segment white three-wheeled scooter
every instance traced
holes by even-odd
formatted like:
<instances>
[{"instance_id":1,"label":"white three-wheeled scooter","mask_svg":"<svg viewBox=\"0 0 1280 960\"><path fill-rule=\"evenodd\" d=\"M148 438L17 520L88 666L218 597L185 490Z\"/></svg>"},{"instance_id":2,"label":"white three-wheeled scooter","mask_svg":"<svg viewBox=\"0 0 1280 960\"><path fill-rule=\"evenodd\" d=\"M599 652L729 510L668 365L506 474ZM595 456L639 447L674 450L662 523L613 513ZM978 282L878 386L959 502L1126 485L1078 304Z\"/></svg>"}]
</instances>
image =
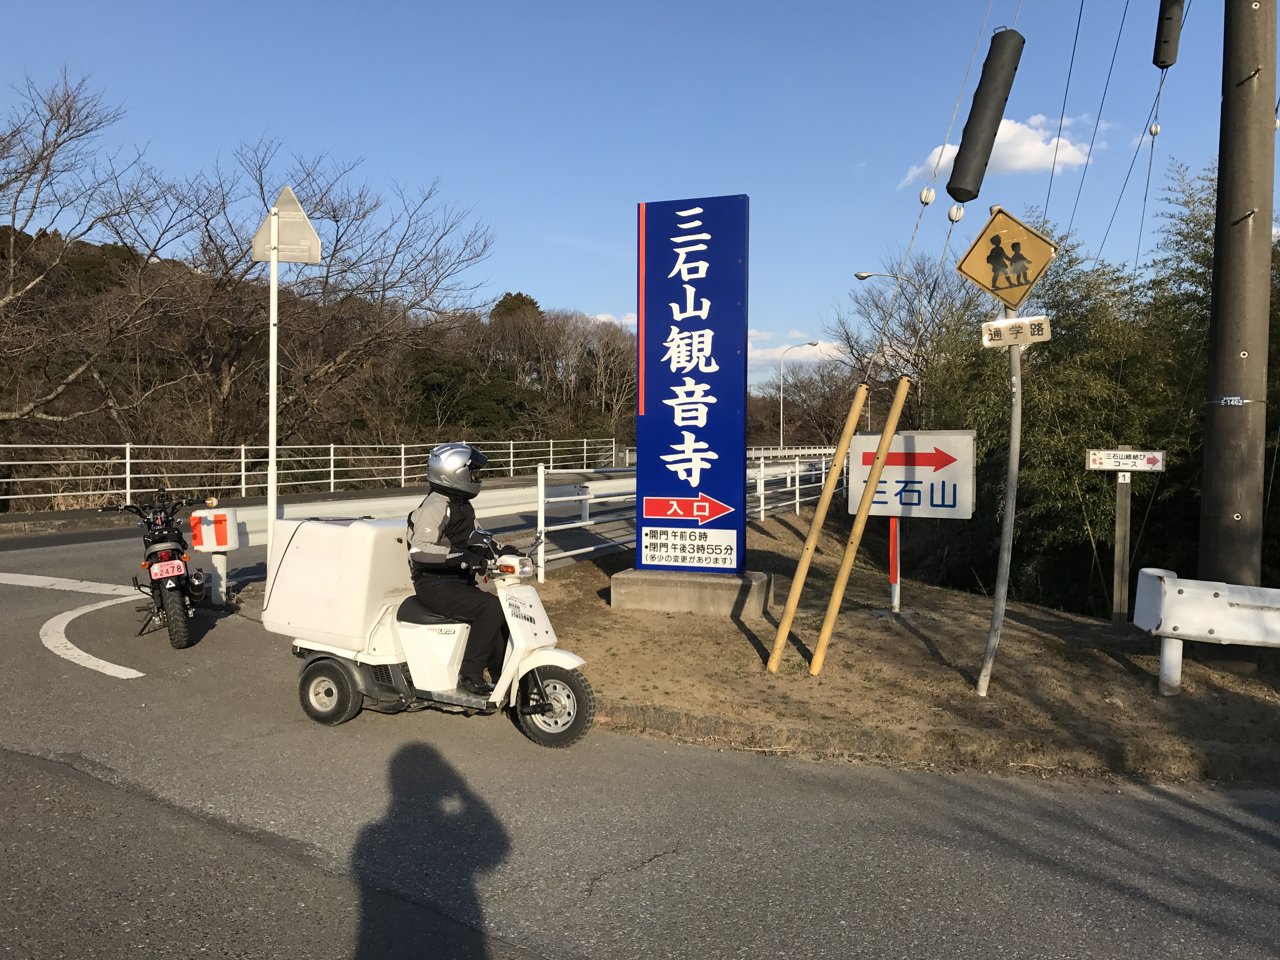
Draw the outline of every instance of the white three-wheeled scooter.
<instances>
[{"instance_id":1,"label":"white three-wheeled scooter","mask_svg":"<svg viewBox=\"0 0 1280 960\"><path fill-rule=\"evenodd\" d=\"M404 520L324 520L276 521L262 621L267 630L293 637L293 654L303 660L299 692L302 709L316 722L334 726L352 719L362 708L389 713L431 708L468 715L508 711L529 740L548 747L566 747L578 741L593 723L595 704L592 686L578 668L586 661L556 646L557 638L531 579L534 572L532 560L511 550L489 548L489 570L477 583L498 595L510 634L500 675L487 698L457 689L458 673L470 625L432 613L417 600L409 575Z\"/></svg>"}]
</instances>

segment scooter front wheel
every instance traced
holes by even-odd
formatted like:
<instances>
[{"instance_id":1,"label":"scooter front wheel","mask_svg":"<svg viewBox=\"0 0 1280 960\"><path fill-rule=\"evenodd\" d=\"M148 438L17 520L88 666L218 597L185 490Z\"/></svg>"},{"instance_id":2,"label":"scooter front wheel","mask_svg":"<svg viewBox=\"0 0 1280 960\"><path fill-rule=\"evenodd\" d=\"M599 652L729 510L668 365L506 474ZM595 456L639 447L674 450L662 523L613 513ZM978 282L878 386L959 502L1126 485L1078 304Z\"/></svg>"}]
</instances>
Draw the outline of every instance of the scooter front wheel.
<instances>
[{"instance_id":1,"label":"scooter front wheel","mask_svg":"<svg viewBox=\"0 0 1280 960\"><path fill-rule=\"evenodd\" d=\"M308 665L302 672L299 685L299 698L304 712L315 722L326 725L337 725L348 721L361 711L363 698L353 681L347 669L333 660L318 660Z\"/></svg>"},{"instance_id":2,"label":"scooter front wheel","mask_svg":"<svg viewBox=\"0 0 1280 960\"><path fill-rule=\"evenodd\" d=\"M594 691L589 681L581 672L550 665L536 668L522 677L517 705L517 720L522 733L538 745L556 748L568 747L582 738L593 723L595 708Z\"/></svg>"}]
</instances>

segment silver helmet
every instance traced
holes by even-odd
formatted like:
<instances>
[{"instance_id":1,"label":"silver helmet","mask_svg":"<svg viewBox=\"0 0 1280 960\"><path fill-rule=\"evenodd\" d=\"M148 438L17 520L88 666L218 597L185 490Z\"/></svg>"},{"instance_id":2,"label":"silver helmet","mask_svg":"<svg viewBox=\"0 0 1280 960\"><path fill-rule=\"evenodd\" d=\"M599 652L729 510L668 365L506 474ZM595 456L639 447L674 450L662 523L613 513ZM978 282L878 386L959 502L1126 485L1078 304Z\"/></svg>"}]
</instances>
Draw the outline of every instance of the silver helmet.
<instances>
[{"instance_id":1,"label":"silver helmet","mask_svg":"<svg viewBox=\"0 0 1280 960\"><path fill-rule=\"evenodd\" d=\"M487 456L469 444L458 442L437 445L429 453L427 467L427 478L430 486L457 493L467 498L474 497L481 488L480 472L487 462Z\"/></svg>"}]
</instances>

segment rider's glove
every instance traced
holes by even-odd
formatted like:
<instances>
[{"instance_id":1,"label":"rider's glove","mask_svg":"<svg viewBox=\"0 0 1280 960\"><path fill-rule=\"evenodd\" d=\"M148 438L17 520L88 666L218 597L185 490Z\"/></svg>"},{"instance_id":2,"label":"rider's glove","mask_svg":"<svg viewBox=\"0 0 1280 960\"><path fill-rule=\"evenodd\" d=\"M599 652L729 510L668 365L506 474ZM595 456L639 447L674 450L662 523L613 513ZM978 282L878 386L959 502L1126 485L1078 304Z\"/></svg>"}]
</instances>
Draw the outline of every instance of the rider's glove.
<instances>
[{"instance_id":1,"label":"rider's glove","mask_svg":"<svg viewBox=\"0 0 1280 960\"><path fill-rule=\"evenodd\" d=\"M467 548L457 552L449 554L446 562L450 568L465 570L484 570L487 560L480 554Z\"/></svg>"}]
</instances>

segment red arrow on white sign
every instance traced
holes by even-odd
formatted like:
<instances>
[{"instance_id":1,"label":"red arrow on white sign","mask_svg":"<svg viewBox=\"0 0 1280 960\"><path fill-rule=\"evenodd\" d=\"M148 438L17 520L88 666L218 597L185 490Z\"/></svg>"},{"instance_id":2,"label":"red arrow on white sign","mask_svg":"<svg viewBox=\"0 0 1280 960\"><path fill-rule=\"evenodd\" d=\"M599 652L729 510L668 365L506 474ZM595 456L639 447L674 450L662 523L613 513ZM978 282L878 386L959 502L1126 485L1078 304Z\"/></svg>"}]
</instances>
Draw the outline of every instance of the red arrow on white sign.
<instances>
[{"instance_id":1,"label":"red arrow on white sign","mask_svg":"<svg viewBox=\"0 0 1280 960\"><path fill-rule=\"evenodd\" d=\"M696 520L701 525L733 511L734 508L708 496L703 492L696 498L643 497L643 516L647 519L673 519Z\"/></svg>"},{"instance_id":2,"label":"red arrow on white sign","mask_svg":"<svg viewBox=\"0 0 1280 960\"><path fill-rule=\"evenodd\" d=\"M894 467L932 467L935 473L951 464L956 462L956 458L935 446L932 452L889 452L886 457L885 466ZM865 467L873 464L875 453L869 451L862 454L862 462Z\"/></svg>"}]
</instances>

